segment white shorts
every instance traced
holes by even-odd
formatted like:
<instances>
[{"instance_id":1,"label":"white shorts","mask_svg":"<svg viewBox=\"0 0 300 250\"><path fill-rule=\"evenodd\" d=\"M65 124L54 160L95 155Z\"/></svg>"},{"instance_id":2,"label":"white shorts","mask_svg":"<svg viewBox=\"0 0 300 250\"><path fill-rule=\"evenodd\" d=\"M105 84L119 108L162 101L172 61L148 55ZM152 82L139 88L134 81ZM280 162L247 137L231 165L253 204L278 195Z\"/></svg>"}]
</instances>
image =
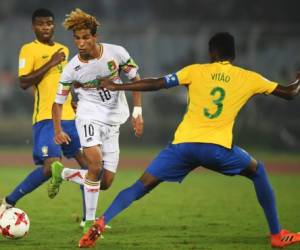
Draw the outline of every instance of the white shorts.
<instances>
[{"instance_id":1,"label":"white shorts","mask_svg":"<svg viewBox=\"0 0 300 250\"><path fill-rule=\"evenodd\" d=\"M119 149L119 125L109 125L101 123L97 121L91 120L85 120L76 118L76 126L80 140L81 146L84 147L90 147L100 145L102 153L103 159L103 166L105 169L115 173L117 170L119 159L119 154L120 150Z\"/></svg>"}]
</instances>

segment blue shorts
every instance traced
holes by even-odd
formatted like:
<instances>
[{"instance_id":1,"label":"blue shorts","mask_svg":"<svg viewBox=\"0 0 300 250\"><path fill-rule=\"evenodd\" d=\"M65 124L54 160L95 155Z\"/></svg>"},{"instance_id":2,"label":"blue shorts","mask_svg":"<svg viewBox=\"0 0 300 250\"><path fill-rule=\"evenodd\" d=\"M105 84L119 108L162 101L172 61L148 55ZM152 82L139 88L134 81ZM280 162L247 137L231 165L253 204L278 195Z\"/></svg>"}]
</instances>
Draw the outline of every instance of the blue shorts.
<instances>
[{"instance_id":1,"label":"blue shorts","mask_svg":"<svg viewBox=\"0 0 300 250\"><path fill-rule=\"evenodd\" d=\"M40 165L43 164L44 160L48 158L55 157L61 157L62 153L65 157L70 158L74 157L80 150L80 146L81 147L74 120L66 121L61 122L63 130L70 136L71 140L70 144L66 145L58 145L54 143L54 135L53 120L43 120L33 125L33 141L34 145L33 150L33 159L36 165Z\"/></svg>"},{"instance_id":2,"label":"blue shorts","mask_svg":"<svg viewBox=\"0 0 300 250\"><path fill-rule=\"evenodd\" d=\"M230 149L215 144L201 143L181 143L179 144L170 144L163 150L159 154L151 163L145 171L158 179L162 181L168 181L181 182L189 172L198 167L201 166L211 170L219 172L226 175L235 175L240 174L242 170L249 166L252 157L245 151L237 146L234 146Z\"/></svg>"}]
</instances>

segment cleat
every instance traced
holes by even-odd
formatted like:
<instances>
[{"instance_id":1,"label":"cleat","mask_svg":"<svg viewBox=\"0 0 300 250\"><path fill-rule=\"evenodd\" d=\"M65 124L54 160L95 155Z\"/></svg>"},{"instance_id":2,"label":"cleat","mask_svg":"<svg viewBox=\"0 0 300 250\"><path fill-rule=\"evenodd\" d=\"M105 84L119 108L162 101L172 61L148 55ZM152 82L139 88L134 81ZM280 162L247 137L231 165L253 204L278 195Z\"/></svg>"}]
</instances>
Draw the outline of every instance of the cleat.
<instances>
[{"instance_id":1,"label":"cleat","mask_svg":"<svg viewBox=\"0 0 300 250\"><path fill-rule=\"evenodd\" d=\"M61 184L63 179L62 180L61 174L62 172L64 167L60 162L56 161L51 164L51 169L52 175L48 184L48 194L49 198L53 199L58 193L59 192L59 188Z\"/></svg>"},{"instance_id":2,"label":"cleat","mask_svg":"<svg viewBox=\"0 0 300 250\"><path fill-rule=\"evenodd\" d=\"M105 224L103 215L101 218L97 219L93 225L89 229L82 237L79 242L78 246L80 247L78 248L87 248L94 247L96 243L96 240L101 236L105 229Z\"/></svg>"},{"instance_id":3,"label":"cleat","mask_svg":"<svg viewBox=\"0 0 300 250\"><path fill-rule=\"evenodd\" d=\"M84 228L85 226L85 220L82 220L79 225L80 228ZM112 229L112 227L111 226L107 224L106 226L105 224L105 229Z\"/></svg>"},{"instance_id":4,"label":"cleat","mask_svg":"<svg viewBox=\"0 0 300 250\"><path fill-rule=\"evenodd\" d=\"M91 226L93 225L94 221L81 221L80 226L83 230L83 233L86 233ZM107 225L105 225L105 229L111 229L111 226ZM104 239L104 237L101 233L100 238L103 239Z\"/></svg>"},{"instance_id":5,"label":"cleat","mask_svg":"<svg viewBox=\"0 0 300 250\"><path fill-rule=\"evenodd\" d=\"M285 229L283 229L282 228L281 233L289 233L291 232ZM270 239L271 239L272 235L271 233L266 236L266 237Z\"/></svg>"},{"instance_id":6,"label":"cleat","mask_svg":"<svg viewBox=\"0 0 300 250\"><path fill-rule=\"evenodd\" d=\"M288 231L284 229L282 229L279 233L271 236L271 246L275 248L283 248L292 244L300 243L300 233L293 233Z\"/></svg>"},{"instance_id":7,"label":"cleat","mask_svg":"<svg viewBox=\"0 0 300 250\"><path fill-rule=\"evenodd\" d=\"M82 227L83 231L84 235L94 223L94 221L84 221L84 226Z\"/></svg>"},{"instance_id":8,"label":"cleat","mask_svg":"<svg viewBox=\"0 0 300 250\"><path fill-rule=\"evenodd\" d=\"M14 206L7 203L5 198L3 198L1 202L0 209L0 218L4 211L6 211L8 209L13 207Z\"/></svg>"}]
</instances>

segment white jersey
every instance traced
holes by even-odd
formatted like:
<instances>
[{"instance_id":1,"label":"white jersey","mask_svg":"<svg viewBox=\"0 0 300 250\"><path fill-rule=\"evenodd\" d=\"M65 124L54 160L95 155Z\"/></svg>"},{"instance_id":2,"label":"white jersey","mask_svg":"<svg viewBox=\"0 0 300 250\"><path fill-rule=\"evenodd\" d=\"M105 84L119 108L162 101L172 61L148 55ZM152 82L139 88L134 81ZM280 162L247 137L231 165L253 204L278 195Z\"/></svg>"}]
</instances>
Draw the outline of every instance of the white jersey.
<instances>
[{"instance_id":1,"label":"white jersey","mask_svg":"<svg viewBox=\"0 0 300 250\"><path fill-rule=\"evenodd\" d=\"M138 67L125 49L120 46L109 44L101 43L102 51L102 55L98 58L90 60L86 62L81 61L78 54L72 58L68 64L65 67L62 74L55 101L56 103L63 104L66 100L71 88L71 85L75 83L75 91L78 95L78 103L76 116L81 119L94 120L111 125L118 125L124 123L129 116L129 109L124 91L110 91L99 87L99 78L107 77L116 83L123 84L119 75L119 72L123 71L128 78L131 79L137 76Z\"/></svg>"}]
</instances>

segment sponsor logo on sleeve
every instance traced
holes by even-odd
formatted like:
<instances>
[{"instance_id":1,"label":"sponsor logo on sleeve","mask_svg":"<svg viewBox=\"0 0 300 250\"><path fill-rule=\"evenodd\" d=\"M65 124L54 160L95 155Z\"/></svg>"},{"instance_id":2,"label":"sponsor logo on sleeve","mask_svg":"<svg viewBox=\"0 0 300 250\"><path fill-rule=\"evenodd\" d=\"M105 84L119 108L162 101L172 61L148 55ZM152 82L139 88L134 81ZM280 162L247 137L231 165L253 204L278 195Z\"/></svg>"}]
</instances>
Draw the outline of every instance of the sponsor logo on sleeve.
<instances>
[{"instance_id":1,"label":"sponsor logo on sleeve","mask_svg":"<svg viewBox=\"0 0 300 250\"><path fill-rule=\"evenodd\" d=\"M19 69L21 69L25 67L26 60L24 58L20 58L22 59L19 59Z\"/></svg>"}]
</instances>

